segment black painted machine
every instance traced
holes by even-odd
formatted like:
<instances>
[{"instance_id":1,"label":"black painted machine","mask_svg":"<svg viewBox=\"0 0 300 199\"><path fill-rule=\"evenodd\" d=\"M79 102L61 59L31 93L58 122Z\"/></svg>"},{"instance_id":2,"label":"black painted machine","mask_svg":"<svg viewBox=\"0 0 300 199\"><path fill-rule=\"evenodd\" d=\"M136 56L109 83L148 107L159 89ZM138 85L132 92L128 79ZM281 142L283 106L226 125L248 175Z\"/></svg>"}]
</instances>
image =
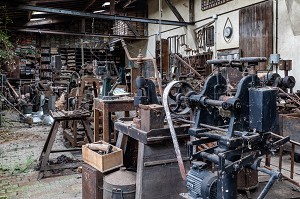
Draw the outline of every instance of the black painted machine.
<instances>
[{"instance_id":1,"label":"black painted machine","mask_svg":"<svg viewBox=\"0 0 300 199\"><path fill-rule=\"evenodd\" d=\"M191 86L184 82L171 82L172 86L169 92L169 106L172 112L178 115L187 113L189 109L193 114L192 126L189 130L189 134L198 139L190 142L189 149L192 162L192 166L186 178L186 182L189 192L188 197L198 199L202 198L209 199L233 199L237 198L237 176L240 171L247 169L247 170L260 171L270 175L270 179L260 194L258 198L264 198L272 186L274 182L282 176L279 172L273 170L269 170L260 166L261 156L269 154L288 141L289 141L289 136L279 140L272 140L271 136L271 132L275 125L277 88L263 87L255 69L259 62L264 62L268 59L261 57L251 57L247 58L242 58L238 61L220 60L209 60L207 64L214 64L218 71L213 75L207 78L203 90L199 93L194 92ZM242 78L237 86L236 95L230 96L227 92L227 86L226 79L220 74L220 67L239 67L246 64L248 68L248 75ZM216 143L215 146L199 151L198 146L209 143Z\"/></svg>"}]
</instances>

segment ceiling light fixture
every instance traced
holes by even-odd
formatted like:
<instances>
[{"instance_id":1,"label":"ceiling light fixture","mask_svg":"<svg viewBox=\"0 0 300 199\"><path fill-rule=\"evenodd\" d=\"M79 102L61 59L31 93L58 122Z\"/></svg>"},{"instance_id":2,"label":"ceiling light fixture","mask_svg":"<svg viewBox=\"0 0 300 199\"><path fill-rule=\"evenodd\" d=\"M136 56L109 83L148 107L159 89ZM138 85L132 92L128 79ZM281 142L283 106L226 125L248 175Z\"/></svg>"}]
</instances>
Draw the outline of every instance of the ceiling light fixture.
<instances>
[{"instance_id":1,"label":"ceiling light fixture","mask_svg":"<svg viewBox=\"0 0 300 199\"><path fill-rule=\"evenodd\" d=\"M32 15L37 15L48 14L50 14L46 12L34 11L33 10Z\"/></svg>"},{"instance_id":2,"label":"ceiling light fixture","mask_svg":"<svg viewBox=\"0 0 300 199\"><path fill-rule=\"evenodd\" d=\"M34 18L30 19L30 21L36 21L45 20L47 18Z\"/></svg>"},{"instance_id":3,"label":"ceiling light fixture","mask_svg":"<svg viewBox=\"0 0 300 199\"><path fill-rule=\"evenodd\" d=\"M111 5L110 4L110 2L105 2L102 6L103 7Z\"/></svg>"},{"instance_id":4,"label":"ceiling light fixture","mask_svg":"<svg viewBox=\"0 0 300 199\"><path fill-rule=\"evenodd\" d=\"M101 13L105 11L106 10L98 10L96 11L92 12L94 13Z\"/></svg>"}]
</instances>

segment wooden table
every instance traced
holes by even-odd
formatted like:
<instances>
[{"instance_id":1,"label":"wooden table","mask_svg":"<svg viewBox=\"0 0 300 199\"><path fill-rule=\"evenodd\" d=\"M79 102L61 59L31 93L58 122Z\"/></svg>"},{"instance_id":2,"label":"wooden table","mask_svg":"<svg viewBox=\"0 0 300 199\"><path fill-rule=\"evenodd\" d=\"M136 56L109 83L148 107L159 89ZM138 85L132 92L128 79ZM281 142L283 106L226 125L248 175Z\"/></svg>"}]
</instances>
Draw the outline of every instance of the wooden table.
<instances>
[{"instance_id":1,"label":"wooden table","mask_svg":"<svg viewBox=\"0 0 300 199\"><path fill-rule=\"evenodd\" d=\"M125 117L129 117L129 111L134 110L135 110L134 103L133 104L134 99L131 97L125 97L127 98L123 98L111 100L103 100L98 98L94 98L94 140L97 141L99 140L99 120L100 112L102 112L102 121L103 137L103 141L110 143L111 142L110 138L109 123L110 119L109 117L109 113L113 112L117 112L124 111L125 113Z\"/></svg>"}]
</instances>

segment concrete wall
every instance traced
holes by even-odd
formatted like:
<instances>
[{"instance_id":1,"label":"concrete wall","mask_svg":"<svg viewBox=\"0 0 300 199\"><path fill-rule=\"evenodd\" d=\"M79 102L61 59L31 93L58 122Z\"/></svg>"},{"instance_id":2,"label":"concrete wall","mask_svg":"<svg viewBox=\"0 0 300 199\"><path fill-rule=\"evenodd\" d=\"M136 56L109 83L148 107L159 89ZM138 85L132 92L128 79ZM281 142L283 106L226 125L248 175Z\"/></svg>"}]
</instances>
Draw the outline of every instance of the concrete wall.
<instances>
[{"instance_id":1,"label":"concrete wall","mask_svg":"<svg viewBox=\"0 0 300 199\"><path fill-rule=\"evenodd\" d=\"M176 35L187 34L187 43L191 48L195 49L195 45L193 40L192 33L194 29L203 25L211 21L213 21L212 16L217 14L218 17L215 23L216 41L216 46L212 49L214 53L218 50L234 48L239 48L239 8L261 2L264 0L235 0L208 10L204 11L201 10L201 0L195 0L195 18L196 24L187 28L182 27L177 29L162 33L162 38L165 38ZM273 44L275 53L276 36L275 38L276 1L278 1L278 52L281 56L282 59L289 59L293 60L293 70L289 73L297 78L300 73L300 57L298 54L300 47L300 27L296 24L300 23L299 16L300 0L273 0L274 10L274 40ZM146 45L148 49L147 55L154 54L156 37L154 35L159 33L159 25L155 24L149 24L148 27L149 39ZM173 4L179 11L184 19L187 21L189 20L189 0L172 0ZM159 0L148 0L148 14L149 18L159 18ZM226 42L223 37L223 29L227 19L228 17L232 24L233 30L233 34L230 42ZM168 20L178 20L163 0L163 9L162 18ZM160 30L165 31L174 28L174 26L162 26ZM300 79L298 79L295 89L300 89ZM184 54L183 50L181 53Z\"/></svg>"},{"instance_id":2,"label":"concrete wall","mask_svg":"<svg viewBox=\"0 0 300 199\"><path fill-rule=\"evenodd\" d=\"M233 48L237 48L239 45L239 40L238 36L239 32L239 11L233 11L239 8L259 2L262 2L262 0L252 0L248 1L242 0L234 0L223 5L204 11L201 10L201 1L195 0L195 21L199 21L194 26L190 26L187 28L180 28L168 32L162 33L162 37L166 38L170 36L175 35L187 34L187 43L191 48L195 49L195 45L192 33L194 29L203 25L211 21L213 21L212 16L217 14L218 18L215 25L216 29L216 41L217 45L215 50ZM185 21L189 21L189 0L172 0L173 3L180 13L185 20ZM148 18L159 18L159 4L157 0L148 0L149 9L148 10ZM155 50L153 45L156 37L151 35L159 33L159 25L155 24L149 24L148 29L150 37L149 39L148 46L150 51ZM233 35L231 41L227 43L223 37L223 29L226 22L227 18L229 18L232 24L233 28ZM169 8L163 1L163 9L162 18L166 20L178 20ZM162 26L161 30L163 31L168 30L174 28L174 26ZM226 12L230 12L225 15L222 14Z\"/></svg>"},{"instance_id":3,"label":"concrete wall","mask_svg":"<svg viewBox=\"0 0 300 199\"><path fill-rule=\"evenodd\" d=\"M299 52L300 46L300 36L296 34L294 34L291 19L293 20L295 18L295 14L299 14L299 9L296 13L292 12L288 13L288 7L285 0L278 0L278 14L279 12L278 21L278 52L281 56L282 59L289 59L293 61L293 69L289 74L294 76L296 79L296 85L294 90L299 90L300 88L300 55L299 57L300 50ZM295 0L287 0L294 3L294 8L298 7L299 8L300 2L299 0L293 1ZM282 71L280 74L283 75ZM295 27L298 28L300 27Z\"/></svg>"}]
</instances>

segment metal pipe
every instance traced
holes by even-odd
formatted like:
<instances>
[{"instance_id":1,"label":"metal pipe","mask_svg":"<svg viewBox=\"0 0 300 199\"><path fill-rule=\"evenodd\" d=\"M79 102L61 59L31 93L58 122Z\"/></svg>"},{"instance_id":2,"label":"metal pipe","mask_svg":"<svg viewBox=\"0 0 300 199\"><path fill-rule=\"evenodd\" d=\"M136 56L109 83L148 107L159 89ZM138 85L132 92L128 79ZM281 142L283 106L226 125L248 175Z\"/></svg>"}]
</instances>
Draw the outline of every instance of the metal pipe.
<instances>
[{"instance_id":1,"label":"metal pipe","mask_svg":"<svg viewBox=\"0 0 300 199\"><path fill-rule=\"evenodd\" d=\"M276 171L269 170L265 168L258 167L257 170L270 175L271 177L270 179L260 194L257 199L261 199L265 198L265 197L277 179L280 179L282 177L281 173L280 173Z\"/></svg>"},{"instance_id":2,"label":"metal pipe","mask_svg":"<svg viewBox=\"0 0 300 199\"><path fill-rule=\"evenodd\" d=\"M205 105L220 106L222 106L225 102L226 104L226 102L219 100L205 99L204 101Z\"/></svg>"},{"instance_id":3,"label":"metal pipe","mask_svg":"<svg viewBox=\"0 0 300 199\"><path fill-rule=\"evenodd\" d=\"M160 78L158 72L157 64L155 59L150 57L144 57L132 58L129 53L127 46L124 40L125 39L121 39L122 46L124 49L126 55L128 59L128 60L133 61L152 61L155 73L155 77L157 81L158 86L160 95L162 96L163 94L162 84L160 80Z\"/></svg>"},{"instance_id":4,"label":"metal pipe","mask_svg":"<svg viewBox=\"0 0 300 199\"><path fill-rule=\"evenodd\" d=\"M276 22L275 20L276 25L275 36L276 34L275 38L276 36L275 40L276 38L275 44L276 42L275 51L277 55L278 53L278 0L276 0Z\"/></svg>"}]
</instances>

